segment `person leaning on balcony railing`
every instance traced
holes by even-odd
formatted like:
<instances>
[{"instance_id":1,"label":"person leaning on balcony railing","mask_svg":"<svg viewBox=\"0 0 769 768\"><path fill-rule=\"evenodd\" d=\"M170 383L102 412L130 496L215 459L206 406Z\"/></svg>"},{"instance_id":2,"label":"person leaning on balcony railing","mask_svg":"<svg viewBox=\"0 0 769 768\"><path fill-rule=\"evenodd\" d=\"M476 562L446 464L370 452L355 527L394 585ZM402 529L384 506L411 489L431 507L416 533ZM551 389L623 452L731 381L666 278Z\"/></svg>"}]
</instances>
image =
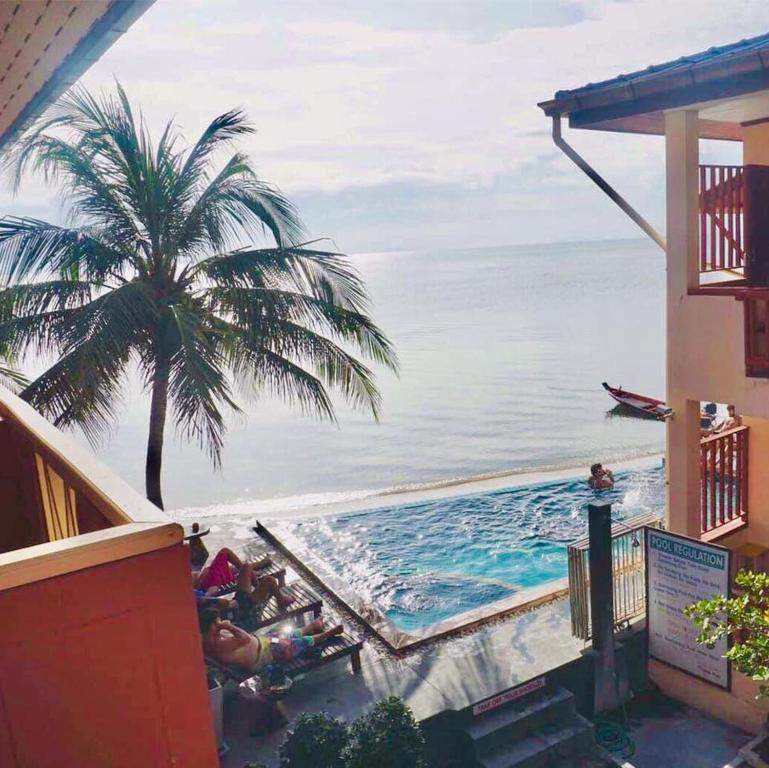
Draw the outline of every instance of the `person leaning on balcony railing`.
<instances>
[{"instance_id":1,"label":"person leaning on balcony railing","mask_svg":"<svg viewBox=\"0 0 769 768\"><path fill-rule=\"evenodd\" d=\"M736 406L730 403L727 407L727 417L720 422L716 427L702 431L702 436L708 436L725 432L732 429L742 426L742 416L736 413Z\"/></svg>"}]
</instances>

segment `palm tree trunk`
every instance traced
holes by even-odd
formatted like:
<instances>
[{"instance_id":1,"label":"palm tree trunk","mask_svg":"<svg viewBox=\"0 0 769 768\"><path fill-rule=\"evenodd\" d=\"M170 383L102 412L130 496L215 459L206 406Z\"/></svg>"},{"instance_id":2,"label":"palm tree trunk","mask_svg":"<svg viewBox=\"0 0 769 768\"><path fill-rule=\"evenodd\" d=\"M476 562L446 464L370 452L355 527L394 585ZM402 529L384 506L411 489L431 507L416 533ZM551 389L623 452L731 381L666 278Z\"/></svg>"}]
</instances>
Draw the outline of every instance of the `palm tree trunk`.
<instances>
[{"instance_id":1,"label":"palm tree trunk","mask_svg":"<svg viewBox=\"0 0 769 768\"><path fill-rule=\"evenodd\" d=\"M146 493L148 500L160 508L164 509L161 490L161 471L164 430L166 418L168 389L170 366L166 360L159 360L155 372L152 385L149 432L145 476Z\"/></svg>"}]
</instances>

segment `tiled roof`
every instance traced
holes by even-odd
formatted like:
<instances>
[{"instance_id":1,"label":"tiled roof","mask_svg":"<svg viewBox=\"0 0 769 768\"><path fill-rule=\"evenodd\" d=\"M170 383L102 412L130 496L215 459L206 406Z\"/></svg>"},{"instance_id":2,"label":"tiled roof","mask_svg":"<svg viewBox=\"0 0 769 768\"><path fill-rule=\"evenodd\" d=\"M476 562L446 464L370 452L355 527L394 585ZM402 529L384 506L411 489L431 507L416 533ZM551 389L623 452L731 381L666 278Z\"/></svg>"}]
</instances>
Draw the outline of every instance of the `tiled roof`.
<instances>
[{"instance_id":1,"label":"tiled roof","mask_svg":"<svg viewBox=\"0 0 769 768\"><path fill-rule=\"evenodd\" d=\"M717 61L721 62L736 55L743 55L753 52L759 54L764 50L769 56L769 32L762 35L721 46L712 47L705 51L681 57L661 64L651 65L644 69L627 74L622 74L612 78L594 83L589 83L584 86L574 89L557 91L555 95L556 100L568 97L573 97L590 92L621 84L626 84L651 76L663 75L678 70L689 69L694 65L700 65Z\"/></svg>"},{"instance_id":2,"label":"tiled roof","mask_svg":"<svg viewBox=\"0 0 769 768\"><path fill-rule=\"evenodd\" d=\"M586 115L610 110L615 118L647 113L714 98L724 98L766 88L769 81L769 32L756 37L717 47L610 79L573 89L557 91L553 99L543 102L539 106L549 115Z\"/></svg>"}]
</instances>

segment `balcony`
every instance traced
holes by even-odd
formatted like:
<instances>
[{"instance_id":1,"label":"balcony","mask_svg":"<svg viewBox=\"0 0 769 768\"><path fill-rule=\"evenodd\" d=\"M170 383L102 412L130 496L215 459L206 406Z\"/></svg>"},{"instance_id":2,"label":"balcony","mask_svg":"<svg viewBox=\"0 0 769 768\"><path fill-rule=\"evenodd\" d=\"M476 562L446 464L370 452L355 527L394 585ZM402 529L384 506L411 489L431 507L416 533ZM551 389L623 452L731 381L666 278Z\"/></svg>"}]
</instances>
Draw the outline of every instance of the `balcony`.
<instances>
[{"instance_id":1,"label":"balcony","mask_svg":"<svg viewBox=\"0 0 769 768\"><path fill-rule=\"evenodd\" d=\"M748 525L748 489L749 427L743 426L701 440L700 446L701 490L701 538L706 541L716 541Z\"/></svg>"},{"instance_id":2,"label":"balcony","mask_svg":"<svg viewBox=\"0 0 769 768\"><path fill-rule=\"evenodd\" d=\"M133 523L120 508L105 498L73 467L69 460L56 451L38 434L26 428L12 413L0 404L0 492L4 500L4 531L0 541L0 553L6 553L25 548L69 539L84 534Z\"/></svg>"},{"instance_id":3,"label":"balcony","mask_svg":"<svg viewBox=\"0 0 769 768\"><path fill-rule=\"evenodd\" d=\"M769 378L769 219L765 216L769 197L769 167L756 165L737 166L717 165L699 165L699 260L700 286L688 291L695 295L730 296L743 303L744 323L745 371L747 377Z\"/></svg>"},{"instance_id":4,"label":"balcony","mask_svg":"<svg viewBox=\"0 0 769 768\"><path fill-rule=\"evenodd\" d=\"M8 768L94 765L119 757L123 765L218 766L194 604L190 591L189 556L182 544L182 529L27 405L0 387L0 490L3 500L3 524L0 528L0 612L7 617L0 640L0 731L13 737L0 740L0 765Z\"/></svg>"},{"instance_id":5,"label":"balcony","mask_svg":"<svg viewBox=\"0 0 769 768\"><path fill-rule=\"evenodd\" d=\"M745 243L745 168L741 166L711 165L699 165L699 247L701 275L712 275L721 279L708 284L713 286L722 284L744 283L746 262Z\"/></svg>"}]
</instances>

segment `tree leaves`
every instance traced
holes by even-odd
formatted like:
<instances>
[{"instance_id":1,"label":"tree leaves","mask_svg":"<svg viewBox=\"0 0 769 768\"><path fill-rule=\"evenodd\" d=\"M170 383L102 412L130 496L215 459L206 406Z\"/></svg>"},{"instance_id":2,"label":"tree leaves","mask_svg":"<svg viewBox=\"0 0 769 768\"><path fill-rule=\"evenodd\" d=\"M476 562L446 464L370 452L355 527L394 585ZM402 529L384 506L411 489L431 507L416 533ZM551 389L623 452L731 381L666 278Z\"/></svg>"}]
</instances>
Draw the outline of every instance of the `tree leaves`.
<instances>
[{"instance_id":1,"label":"tree leaves","mask_svg":"<svg viewBox=\"0 0 769 768\"><path fill-rule=\"evenodd\" d=\"M734 597L718 596L708 600L699 601L685 609L685 613L701 631L696 641L711 648L721 639L731 637L734 642L725 655L734 665L736 669L759 683L761 696L769 696L769 574L759 572L741 571L735 577L737 593Z\"/></svg>"},{"instance_id":2,"label":"tree leaves","mask_svg":"<svg viewBox=\"0 0 769 768\"><path fill-rule=\"evenodd\" d=\"M74 87L30 130L9 158L17 181L29 170L60 186L68 208L68 228L29 218L0 219L0 344L10 354L43 353L57 358L51 367L25 388L22 395L59 425L79 424L93 441L113 424L129 362L137 364L149 389L160 366L169 371L167 390L175 423L183 436L205 447L218 464L225 431L224 410L238 410L231 386L250 396L268 392L322 418L335 418L331 390L378 418L381 402L372 371L356 355L397 372L397 359L388 339L369 317L366 289L345 255L302 247L303 226L295 207L279 190L259 179L248 157L232 149L233 142L253 131L240 110L232 110L213 119L190 149L183 149L178 127L171 120L155 145L142 116L134 111L119 83L114 93L98 96ZM264 235L275 242L269 248L253 246Z\"/></svg>"}]
</instances>

